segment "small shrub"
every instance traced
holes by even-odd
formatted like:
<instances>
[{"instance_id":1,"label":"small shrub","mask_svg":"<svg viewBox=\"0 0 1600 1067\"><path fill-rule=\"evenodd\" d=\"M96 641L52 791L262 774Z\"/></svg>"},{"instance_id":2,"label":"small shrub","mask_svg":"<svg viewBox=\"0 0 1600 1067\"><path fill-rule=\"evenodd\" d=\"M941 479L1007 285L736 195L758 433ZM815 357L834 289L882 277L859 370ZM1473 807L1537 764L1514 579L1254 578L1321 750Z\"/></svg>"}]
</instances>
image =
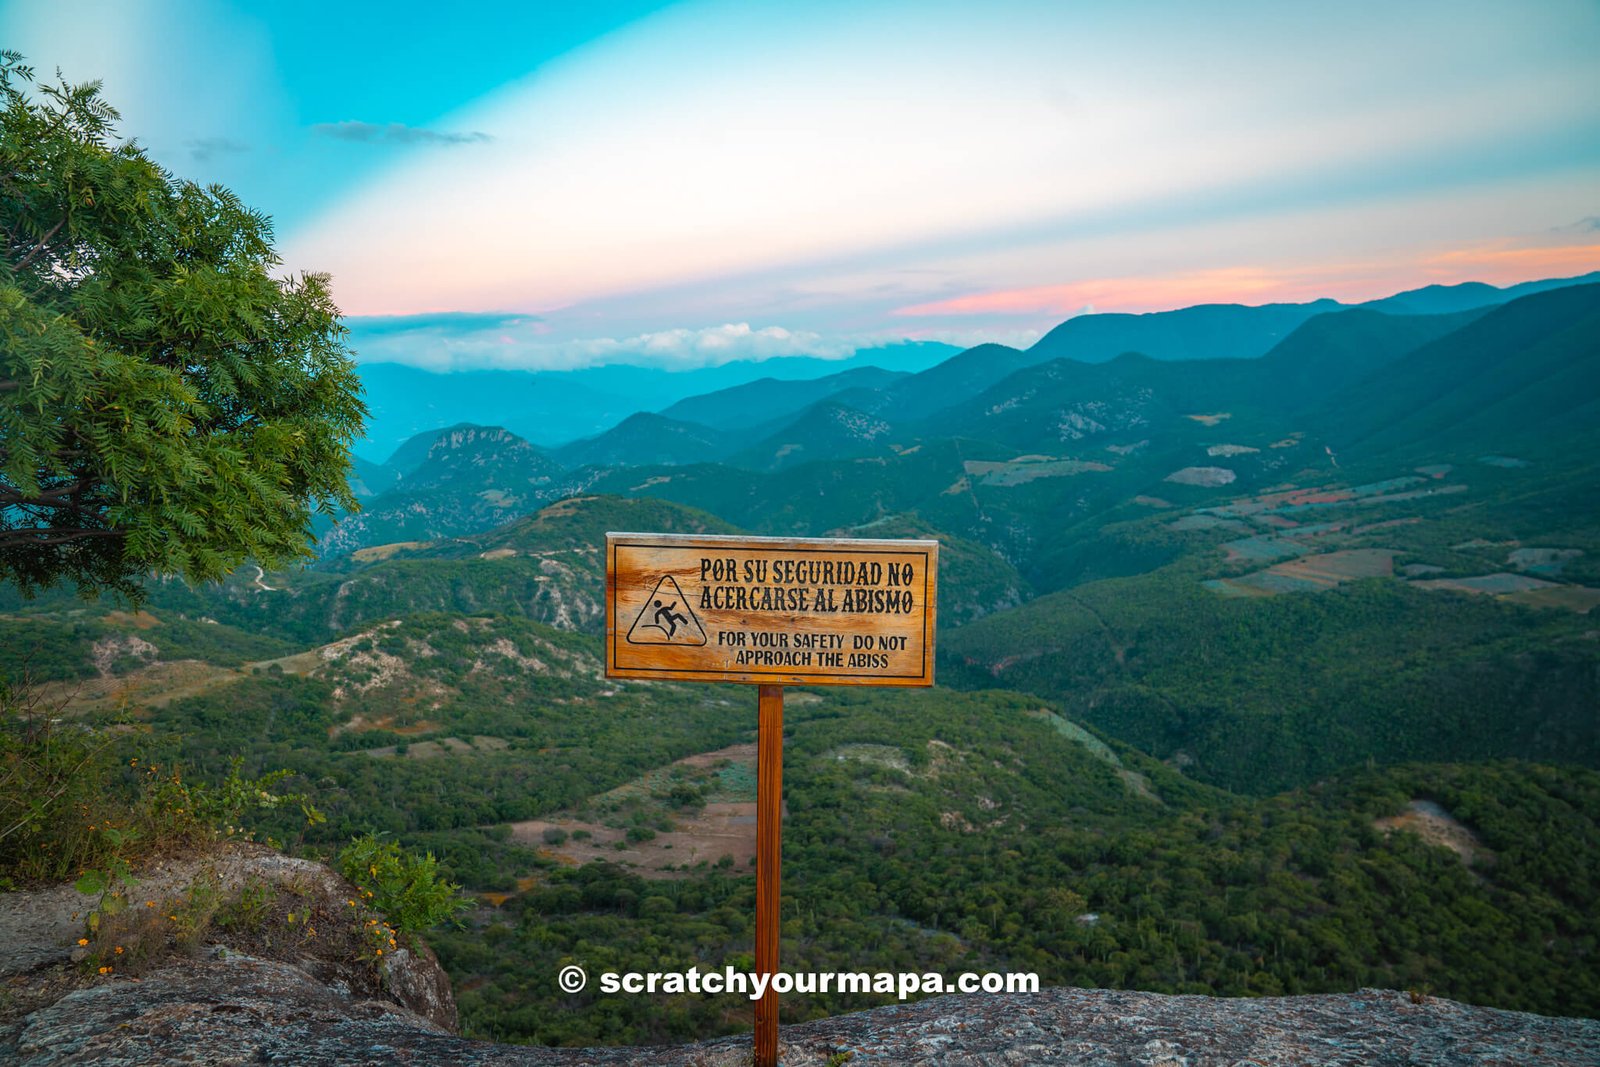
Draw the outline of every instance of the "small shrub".
<instances>
[{"instance_id":1,"label":"small shrub","mask_svg":"<svg viewBox=\"0 0 1600 1067\"><path fill-rule=\"evenodd\" d=\"M172 937L178 947L191 952L198 949L209 930L222 902L221 884L214 871L206 870L198 875L186 894L177 901L169 915L169 920L172 924Z\"/></svg>"},{"instance_id":2,"label":"small shrub","mask_svg":"<svg viewBox=\"0 0 1600 1067\"><path fill-rule=\"evenodd\" d=\"M54 882L73 877L85 869L104 866L116 849L99 831L123 813L108 798L102 783L113 773L106 738L59 719L60 706L45 706L26 685L13 686L0 676L0 890L31 882Z\"/></svg>"},{"instance_id":3,"label":"small shrub","mask_svg":"<svg viewBox=\"0 0 1600 1067\"><path fill-rule=\"evenodd\" d=\"M277 893L270 883L252 876L243 885L237 898L224 908L218 915L216 921L218 926L252 932L261 929L271 910Z\"/></svg>"},{"instance_id":4,"label":"small shrub","mask_svg":"<svg viewBox=\"0 0 1600 1067\"><path fill-rule=\"evenodd\" d=\"M558 846L566 842L569 836L567 831L559 827L550 827L543 831L542 838L545 843L554 846Z\"/></svg>"},{"instance_id":5,"label":"small shrub","mask_svg":"<svg viewBox=\"0 0 1600 1067\"><path fill-rule=\"evenodd\" d=\"M680 784L674 786L670 791L667 798L671 805L678 808L700 808L705 806L706 801L699 788L689 784Z\"/></svg>"},{"instance_id":6,"label":"small shrub","mask_svg":"<svg viewBox=\"0 0 1600 1067\"><path fill-rule=\"evenodd\" d=\"M431 851L420 857L401 848L398 843L370 833L355 839L339 853L338 862L341 872L362 890L368 904L383 914L395 929L407 933L420 932L452 918L471 903L459 895L459 887L443 879Z\"/></svg>"}]
</instances>

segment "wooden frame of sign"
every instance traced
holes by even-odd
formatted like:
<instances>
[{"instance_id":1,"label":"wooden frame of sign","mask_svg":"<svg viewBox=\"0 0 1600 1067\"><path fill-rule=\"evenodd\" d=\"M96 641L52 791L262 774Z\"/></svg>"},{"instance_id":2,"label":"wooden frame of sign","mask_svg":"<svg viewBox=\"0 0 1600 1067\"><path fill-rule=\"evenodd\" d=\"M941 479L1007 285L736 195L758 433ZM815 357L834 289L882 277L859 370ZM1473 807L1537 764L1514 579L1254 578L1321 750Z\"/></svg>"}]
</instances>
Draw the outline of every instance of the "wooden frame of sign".
<instances>
[{"instance_id":1,"label":"wooden frame of sign","mask_svg":"<svg viewBox=\"0 0 1600 1067\"><path fill-rule=\"evenodd\" d=\"M758 684L756 972L774 975L778 968L783 685L932 686L933 678L939 544L931 540L826 539L608 533L606 539L605 673L608 678ZM774 1067L777 1061L777 994L770 987L755 1007L755 1067Z\"/></svg>"}]
</instances>

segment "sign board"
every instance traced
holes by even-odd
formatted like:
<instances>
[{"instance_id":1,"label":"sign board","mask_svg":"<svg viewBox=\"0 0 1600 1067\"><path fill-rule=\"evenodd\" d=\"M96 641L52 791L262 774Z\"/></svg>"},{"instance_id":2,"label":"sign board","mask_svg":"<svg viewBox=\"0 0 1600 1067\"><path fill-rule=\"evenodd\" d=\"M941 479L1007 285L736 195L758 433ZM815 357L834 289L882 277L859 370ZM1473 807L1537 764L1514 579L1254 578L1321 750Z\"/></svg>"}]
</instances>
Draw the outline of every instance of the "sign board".
<instances>
[{"instance_id":1,"label":"sign board","mask_svg":"<svg viewBox=\"0 0 1600 1067\"><path fill-rule=\"evenodd\" d=\"M754 683L932 686L939 542L928 540L815 539L607 533L606 675L615 678Z\"/></svg>"}]
</instances>

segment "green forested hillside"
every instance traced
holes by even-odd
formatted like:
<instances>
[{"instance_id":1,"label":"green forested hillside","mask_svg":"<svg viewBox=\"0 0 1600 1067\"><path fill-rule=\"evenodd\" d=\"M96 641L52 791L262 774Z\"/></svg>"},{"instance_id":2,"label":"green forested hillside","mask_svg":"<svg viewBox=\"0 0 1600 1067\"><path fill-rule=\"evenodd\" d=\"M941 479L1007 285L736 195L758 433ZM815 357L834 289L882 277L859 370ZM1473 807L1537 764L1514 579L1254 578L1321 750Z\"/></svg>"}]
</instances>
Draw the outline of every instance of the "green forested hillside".
<instances>
[{"instance_id":1,"label":"green forested hillside","mask_svg":"<svg viewBox=\"0 0 1600 1067\"><path fill-rule=\"evenodd\" d=\"M1167 580L1119 579L1056 593L954 633L944 646L955 676L966 684L1022 687L1060 701L1067 714L1182 766L1191 776L1244 793L1264 794L1310 783L1345 767L1412 760L1473 760L1504 756L1576 762L1600 768L1600 693L1594 668L1599 651L1587 620L1571 613L1517 607L1478 597L1418 591L1377 578L1329 592L1254 599L1220 597L1191 580L1173 576Z\"/></svg>"},{"instance_id":2,"label":"green forested hillside","mask_svg":"<svg viewBox=\"0 0 1600 1067\"><path fill-rule=\"evenodd\" d=\"M550 452L553 459L568 467L671 464L711 462L721 458L729 449L727 435L710 427L640 411L604 433L567 444Z\"/></svg>"},{"instance_id":3,"label":"green forested hillside","mask_svg":"<svg viewBox=\"0 0 1600 1067\"><path fill-rule=\"evenodd\" d=\"M1583 285L1532 295L1492 310L1461 329L1430 342L1388 368L1331 397L1317 420L1340 449L1358 449L1368 455L1396 457L1474 448L1489 444L1499 448L1531 450L1542 457L1578 447L1592 453L1600 412L1600 285Z\"/></svg>"},{"instance_id":4,"label":"green forested hillside","mask_svg":"<svg viewBox=\"0 0 1600 1067\"><path fill-rule=\"evenodd\" d=\"M766 378L678 401L661 412L664 417L726 430L750 429L781 421L814 404L848 391L860 389L883 389L910 376L873 367L860 367L808 381L789 381Z\"/></svg>"},{"instance_id":5,"label":"green forested hillside","mask_svg":"<svg viewBox=\"0 0 1600 1067\"><path fill-rule=\"evenodd\" d=\"M1532 294L1485 312L1476 293L1412 293L1411 309L1474 308L1430 316L1353 309L1307 317L1261 359L1041 361L1012 349L975 349L921 375L852 375L848 392L725 432L646 415L553 456L505 432L464 426L408 444L396 462L363 472L384 489L330 535L315 567L267 574L250 565L215 587L149 581L140 604L0 592L0 673L31 680L53 715L102 731L122 755L219 781L236 755L252 776L287 767L329 820L312 828L282 812L261 824L293 848L321 854L369 828L435 852L476 901L464 928L434 932L472 1035L562 1043L676 1040L745 1028L749 1005L735 999L565 997L549 979L567 961L598 971L750 964L754 695L749 688L608 682L600 665L604 534L617 530L940 539L939 687L929 691L790 690L785 725L784 963L788 969L1034 970L1046 981L1248 996L1389 986L1509 1008L1600 1015L1600 630L1600 465L1593 447L1593 358L1600 332L1593 285ZM786 1020L875 1003L875 998L792 997Z\"/></svg>"},{"instance_id":6,"label":"green forested hillside","mask_svg":"<svg viewBox=\"0 0 1600 1067\"><path fill-rule=\"evenodd\" d=\"M1600 1010L1593 966L1600 774L1505 761L1347 770L1306 789L1253 799L1219 789L1062 717L1067 708L1015 693L792 691L786 718L785 961L790 969L1036 970L1044 981L1228 994L1293 993L1381 985L1512 1007L1585 1014ZM735 999L565 997L547 981L552 968L576 960L595 972L749 963L753 882L745 862L697 860L690 844L707 814L749 800L753 694L748 688L608 684L597 676L597 641L515 620L432 615L378 628L322 652L308 677L268 672L149 713L159 744L129 738L128 750L213 775L240 753L247 769L294 767L330 818L299 840L313 852L369 827L436 850L483 901L464 929L431 937L456 979L469 1034L552 1042L671 1040L744 1028L749 1006ZM796 1019L881 1002L883 997L788 997L785 1018Z\"/></svg>"},{"instance_id":7,"label":"green forested hillside","mask_svg":"<svg viewBox=\"0 0 1600 1067\"><path fill-rule=\"evenodd\" d=\"M656 499L588 496L559 501L502 527L471 536L388 544L329 559L316 569L262 574L251 566L220 585L200 591L175 582L147 583L145 604L156 623L212 619L225 631L231 628L304 645L329 640L362 625L414 613L447 610L500 612L598 633L603 592L603 542L608 529L695 533L731 533L739 529L709 514ZM13 591L0 590L0 627L13 620L19 635L36 634L54 646L66 641L75 650L75 671L87 671L87 643L111 632L133 629L153 641L166 630L141 630L119 617L95 630L82 629L116 605L87 605L63 589L26 601ZM65 635L75 627L82 631L75 639ZM24 656L25 641L14 655Z\"/></svg>"}]
</instances>

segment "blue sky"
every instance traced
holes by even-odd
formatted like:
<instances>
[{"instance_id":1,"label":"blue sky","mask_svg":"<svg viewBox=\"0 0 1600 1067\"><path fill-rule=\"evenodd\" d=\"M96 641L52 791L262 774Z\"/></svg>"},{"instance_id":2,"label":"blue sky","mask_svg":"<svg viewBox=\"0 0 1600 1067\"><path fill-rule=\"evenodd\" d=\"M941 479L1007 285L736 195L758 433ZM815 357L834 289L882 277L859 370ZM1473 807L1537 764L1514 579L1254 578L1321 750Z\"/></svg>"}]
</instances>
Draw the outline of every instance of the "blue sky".
<instances>
[{"instance_id":1,"label":"blue sky","mask_svg":"<svg viewBox=\"0 0 1600 1067\"><path fill-rule=\"evenodd\" d=\"M1083 310L1143 312L1207 301L1358 300L1432 282L1512 282L1600 268L1600 6L1586 0L1527 3L1162 3L722 2L485 5L13 0L0 6L0 42L75 81L101 78L128 134L179 175L227 184L275 220L287 268L331 271L339 304L355 319L362 356L434 367L560 367L629 360L672 366L791 354L834 355L900 338L1023 343Z\"/></svg>"}]
</instances>

